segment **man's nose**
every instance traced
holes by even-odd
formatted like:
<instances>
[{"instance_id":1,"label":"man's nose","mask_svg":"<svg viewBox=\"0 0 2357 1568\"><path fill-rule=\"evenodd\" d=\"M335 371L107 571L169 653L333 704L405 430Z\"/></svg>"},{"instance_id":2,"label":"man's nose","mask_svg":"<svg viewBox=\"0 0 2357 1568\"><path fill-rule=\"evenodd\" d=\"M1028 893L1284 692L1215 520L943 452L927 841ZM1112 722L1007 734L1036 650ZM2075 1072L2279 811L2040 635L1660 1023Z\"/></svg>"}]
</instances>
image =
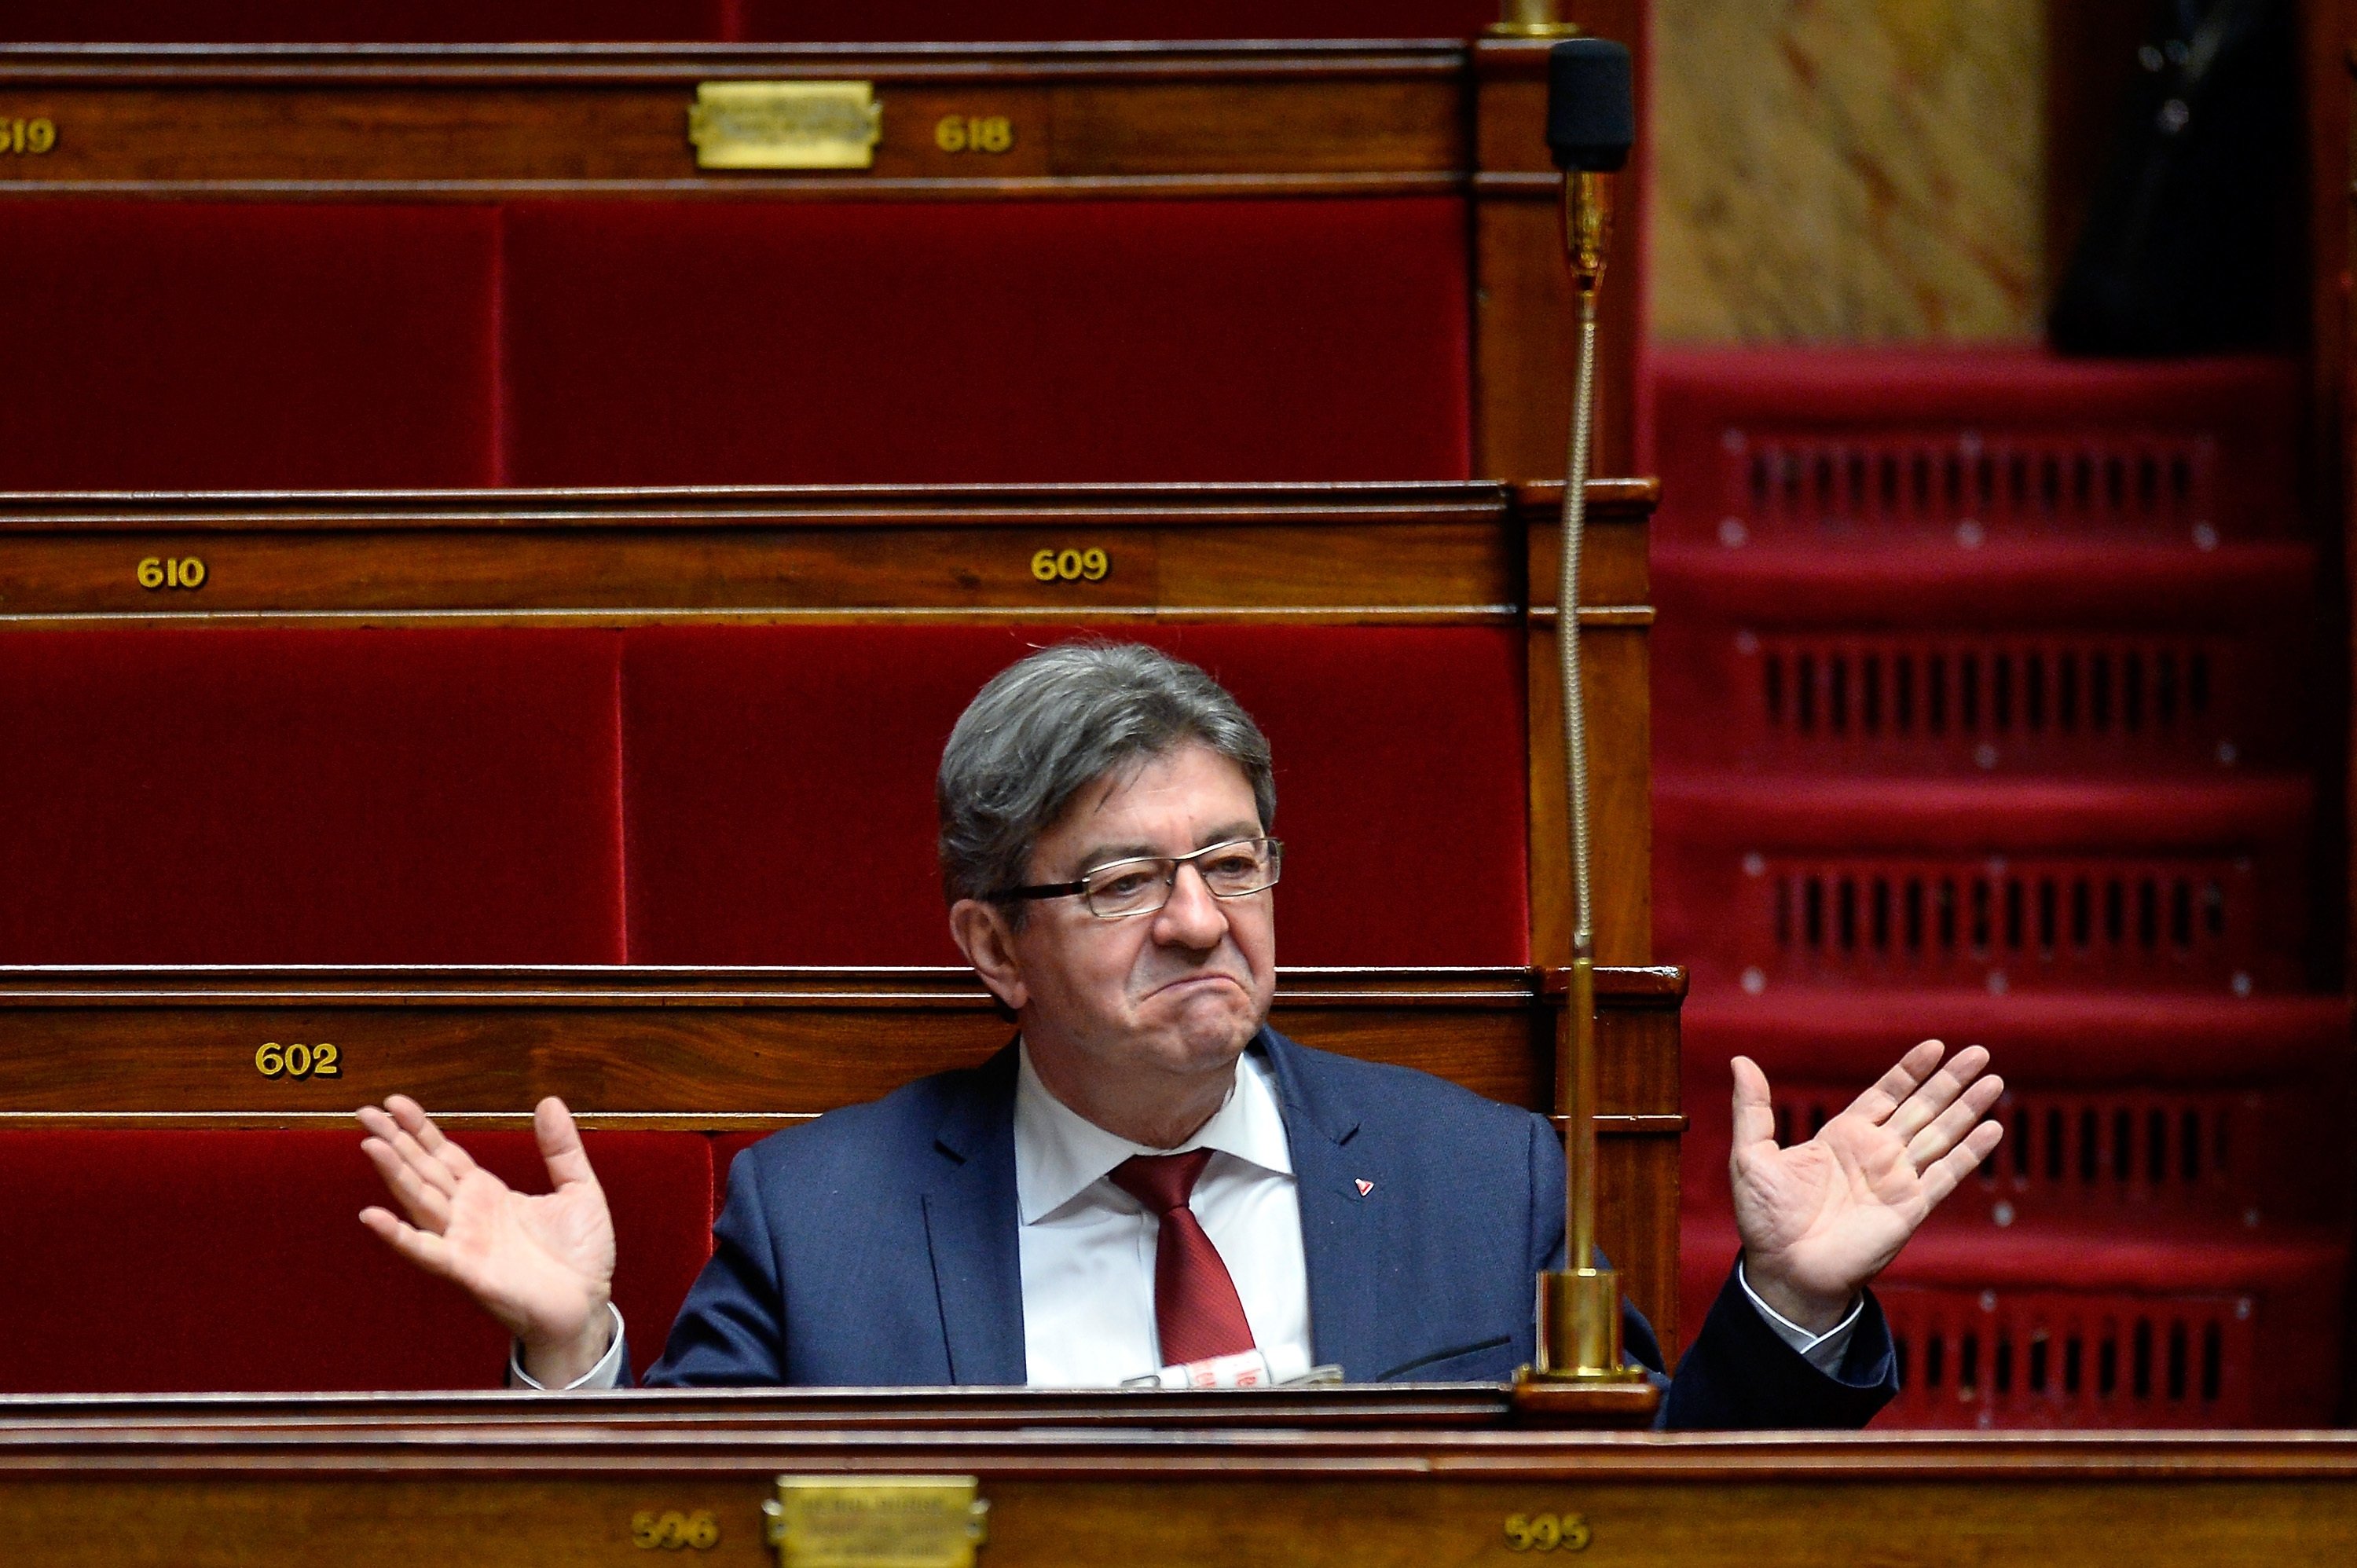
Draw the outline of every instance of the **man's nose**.
<instances>
[{"instance_id":1,"label":"man's nose","mask_svg":"<svg viewBox=\"0 0 2357 1568\"><path fill-rule=\"evenodd\" d=\"M1227 932L1227 916L1192 863L1182 863L1177 869L1168 901L1157 916L1155 931L1157 941L1202 950L1216 946Z\"/></svg>"}]
</instances>

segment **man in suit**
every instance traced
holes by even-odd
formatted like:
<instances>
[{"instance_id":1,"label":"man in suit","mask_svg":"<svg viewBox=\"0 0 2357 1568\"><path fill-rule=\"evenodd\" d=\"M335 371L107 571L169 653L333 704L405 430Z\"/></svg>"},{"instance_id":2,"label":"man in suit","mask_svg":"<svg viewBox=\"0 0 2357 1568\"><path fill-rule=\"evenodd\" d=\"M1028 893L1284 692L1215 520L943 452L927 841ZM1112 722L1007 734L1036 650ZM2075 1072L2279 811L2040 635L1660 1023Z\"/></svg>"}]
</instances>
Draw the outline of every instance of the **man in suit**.
<instances>
[{"instance_id":1,"label":"man in suit","mask_svg":"<svg viewBox=\"0 0 2357 1568\"><path fill-rule=\"evenodd\" d=\"M1290 1380L1335 1365L1351 1380L1501 1380L1532 1357L1534 1276L1565 1265L1563 1155L1545 1120L1418 1073L1306 1049L1265 1026L1274 987L1274 890L1282 871L1268 746L1250 718L1205 672L1141 646L1071 643L1032 654L988 683L952 730L936 787L952 931L983 981L1019 1021L1018 1039L980 1068L942 1074L766 1140L735 1161L714 1251L646 1380L651 1385L1028 1383L1059 1387ZM1663 1401L1663 1420L1681 1426L1856 1425L1896 1390L1893 1347L1866 1284L1998 1138L1986 1052L1923 1043L1806 1144L1776 1146L1765 1077L1738 1058L1732 1175L1743 1254ZM420 1266L459 1282L515 1335L511 1380L539 1388L607 1387L630 1380L624 1329L609 1301L615 1242L602 1195L563 1104L544 1101L534 1119L554 1191L526 1197L480 1169L404 1096L361 1111L365 1148L409 1217L371 1208L362 1220ZM1626 1341L1657 1374L1663 1361L1649 1326L1629 1310Z\"/></svg>"}]
</instances>

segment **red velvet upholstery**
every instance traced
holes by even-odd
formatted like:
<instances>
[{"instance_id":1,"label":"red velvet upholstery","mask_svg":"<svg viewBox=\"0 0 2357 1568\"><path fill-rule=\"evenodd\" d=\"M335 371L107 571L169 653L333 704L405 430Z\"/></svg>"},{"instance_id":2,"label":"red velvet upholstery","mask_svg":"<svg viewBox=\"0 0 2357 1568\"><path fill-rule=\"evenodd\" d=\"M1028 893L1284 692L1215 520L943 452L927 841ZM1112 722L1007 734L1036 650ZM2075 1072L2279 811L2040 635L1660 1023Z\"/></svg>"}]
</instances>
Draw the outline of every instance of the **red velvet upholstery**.
<instances>
[{"instance_id":1,"label":"red velvet upholstery","mask_svg":"<svg viewBox=\"0 0 2357 1568\"><path fill-rule=\"evenodd\" d=\"M0 643L0 962L589 962L621 959L615 633L579 631L205 630L10 632Z\"/></svg>"},{"instance_id":2,"label":"red velvet upholstery","mask_svg":"<svg viewBox=\"0 0 2357 1568\"><path fill-rule=\"evenodd\" d=\"M345 488L491 484L496 215L485 208L22 201L0 204L0 254L6 257L7 286L0 289L0 360L16 393L0 424L0 489Z\"/></svg>"},{"instance_id":3,"label":"red velvet upholstery","mask_svg":"<svg viewBox=\"0 0 2357 1568\"><path fill-rule=\"evenodd\" d=\"M770 1134L767 1133L717 1133L711 1138L712 1208L716 1218L726 1201L728 1177L732 1162L737 1155Z\"/></svg>"},{"instance_id":4,"label":"red velvet upholstery","mask_svg":"<svg viewBox=\"0 0 2357 1568\"><path fill-rule=\"evenodd\" d=\"M625 665L630 960L649 963L953 963L934 859L931 782L950 725L985 679L1034 646L1065 634L1053 628L653 628L630 633ZM1146 639L1203 664L1228 683L1269 734L1278 763L1279 832L1288 845L1279 956L1286 963L1521 963L1527 949L1523 672L1517 633L1488 629L1188 627L1155 628Z\"/></svg>"},{"instance_id":5,"label":"red velvet upholstery","mask_svg":"<svg viewBox=\"0 0 2357 1568\"><path fill-rule=\"evenodd\" d=\"M260 1391L499 1386L505 1336L457 1290L407 1265L357 1222L359 1209L386 1194L361 1152L353 1131L0 1132L0 1256L13 1260L0 1301L0 1391ZM651 1361L710 1243L709 1141L696 1133L590 1133L587 1143L615 1217L619 1257L616 1293L641 1365ZM547 1182L529 1133L468 1134L468 1149L511 1183L544 1191Z\"/></svg>"},{"instance_id":6,"label":"red velvet upholstery","mask_svg":"<svg viewBox=\"0 0 2357 1568\"><path fill-rule=\"evenodd\" d=\"M1271 480L1464 478L1469 466L1466 215L1457 199L1396 200L874 204L532 204L511 210L506 248L510 482L525 485L781 482Z\"/></svg>"}]
</instances>

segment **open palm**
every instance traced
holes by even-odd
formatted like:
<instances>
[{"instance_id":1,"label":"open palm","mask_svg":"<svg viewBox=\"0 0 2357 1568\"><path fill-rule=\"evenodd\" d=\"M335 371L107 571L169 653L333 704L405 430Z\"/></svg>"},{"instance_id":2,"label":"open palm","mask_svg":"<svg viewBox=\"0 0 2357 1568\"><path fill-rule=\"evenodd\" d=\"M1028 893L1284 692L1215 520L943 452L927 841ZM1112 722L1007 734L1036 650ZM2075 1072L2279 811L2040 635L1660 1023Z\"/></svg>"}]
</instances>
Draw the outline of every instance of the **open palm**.
<instances>
[{"instance_id":1,"label":"open palm","mask_svg":"<svg viewBox=\"0 0 2357 1568\"><path fill-rule=\"evenodd\" d=\"M1857 1291L1891 1261L1927 1216L2001 1140L2001 1126L1984 1118L2004 1091L2001 1079L1984 1073L1990 1055L1975 1045L1941 1066L1945 1048L1935 1039L1914 1047L1878 1081L1805 1143L1778 1146L1768 1080L1749 1058L1734 1059L1734 1129L1730 1169L1735 1214L1749 1283L1778 1311L1806 1326L1823 1329L1842 1314Z\"/></svg>"},{"instance_id":2,"label":"open palm","mask_svg":"<svg viewBox=\"0 0 2357 1568\"><path fill-rule=\"evenodd\" d=\"M535 1109L534 1130L554 1190L542 1196L518 1193L440 1132L414 1101L397 1095L358 1112L369 1136L361 1145L409 1217L406 1222L381 1207L365 1209L360 1219L373 1231L418 1266L463 1286L528 1349L570 1348L594 1338L602 1352L616 1250L610 1214L573 1121L561 1101L547 1098Z\"/></svg>"}]
</instances>

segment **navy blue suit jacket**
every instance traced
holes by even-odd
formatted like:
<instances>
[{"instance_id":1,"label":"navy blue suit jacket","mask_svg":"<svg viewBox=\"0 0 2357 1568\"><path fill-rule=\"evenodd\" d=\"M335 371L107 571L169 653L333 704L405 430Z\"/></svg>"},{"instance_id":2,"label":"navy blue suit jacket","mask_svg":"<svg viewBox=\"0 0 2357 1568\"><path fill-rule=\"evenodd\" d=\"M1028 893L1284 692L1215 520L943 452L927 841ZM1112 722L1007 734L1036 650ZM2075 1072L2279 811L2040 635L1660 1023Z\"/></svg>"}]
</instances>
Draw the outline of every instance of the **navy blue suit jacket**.
<instances>
[{"instance_id":1,"label":"navy blue suit jacket","mask_svg":"<svg viewBox=\"0 0 2357 1568\"><path fill-rule=\"evenodd\" d=\"M767 1139L736 1157L712 1258L685 1300L649 1386L1022 1384L1027 1380L1013 1130L1017 1051L1012 1045L977 1069L943 1073ZM1564 1265L1564 1155L1547 1120L1420 1073L1302 1047L1265 1026L1257 1036L1280 1106L1297 1176L1316 1360L1342 1366L1349 1381L1502 1381L1533 1358L1534 1275ZM1663 1422L1684 1427L1858 1425L1895 1392L1895 1357L1878 1308L1869 1304L1837 1376L1822 1374L1770 1331L1730 1279L1663 1401ZM1649 1323L1626 1308L1626 1345L1657 1374L1663 1360Z\"/></svg>"}]
</instances>

